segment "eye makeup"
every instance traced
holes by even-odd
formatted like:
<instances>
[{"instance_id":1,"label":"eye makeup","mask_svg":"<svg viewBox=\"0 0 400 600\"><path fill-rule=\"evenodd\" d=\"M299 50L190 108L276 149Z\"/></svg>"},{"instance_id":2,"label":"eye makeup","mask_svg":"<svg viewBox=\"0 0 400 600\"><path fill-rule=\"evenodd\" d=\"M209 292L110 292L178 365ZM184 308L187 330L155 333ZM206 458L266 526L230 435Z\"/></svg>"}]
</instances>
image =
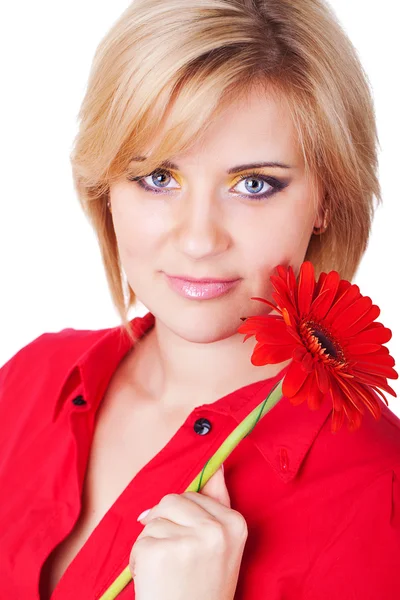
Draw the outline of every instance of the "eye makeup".
<instances>
[{"instance_id":1,"label":"eye makeup","mask_svg":"<svg viewBox=\"0 0 400 600\"><path fill-rule=\"evenodd\" d=\"M269 189L260 194L258 193L251 193L245 194L234 192L236 196L252 201L257 201L265 199L286 188L290 182L288 179L278 179L278 178L266 175L257 171L253 171L242 174L235 178L232 185L234 187L246 179L251 179L260 181L269 186ZM174 174L168 169L160 168L145 176L135 177L128 176L127 179L130 181L136 182L141 188L148 192L156 194L169 194L175 192L177 188L159 188L159 189L149 186L144 180L149 177L156 175L161 175L165 174L173 176L173 178L179 182L180 177Z\"/></svg>"},{"instance_id":2,"label":"eye makeup","mask_svg":"<svg viewBox=\"0 0 400 600\"><path fill-rule=\"evenodd\" d=\"M242 193L235 192L235 196L236 195L242 198L249 199L253 201L261 200L267 198L284 189L289 185L289 181L287 179L283 180L254 171L249 173L243 174L236 178L233 186L235 187L239 183L247 179L259 180L267 184L271 188L268 190L263 192L262 194L256 193L240 194Z\"/></svg>"}]
</instances>

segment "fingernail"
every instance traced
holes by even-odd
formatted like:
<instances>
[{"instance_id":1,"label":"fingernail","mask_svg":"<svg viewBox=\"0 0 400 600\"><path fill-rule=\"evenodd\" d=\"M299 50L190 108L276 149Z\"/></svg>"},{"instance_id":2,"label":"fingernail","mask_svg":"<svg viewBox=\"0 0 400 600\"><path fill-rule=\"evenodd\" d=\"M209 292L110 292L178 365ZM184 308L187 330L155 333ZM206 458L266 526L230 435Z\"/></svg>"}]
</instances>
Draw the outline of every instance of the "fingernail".
<instances>
[{"instance_id":1,"label":"fingernail","mask_svg":"<svg viewBox=\"0 0 400 600\"><path fill-rule=\"evenodd\" d=\"M150 511L152 509L148 509L144 511L138 516L137 521L139 521L145 518Z\"/></svg>"},{"instance_id":2,"label":"fingernail","mask_svg":"<svg viewBox=\"0 0 400 600\"><path fill-rule=\"evenodd\" d=\"M224 472L224 465L222 462L221 467L223 474Z\"/></svg>"}]
</instances>

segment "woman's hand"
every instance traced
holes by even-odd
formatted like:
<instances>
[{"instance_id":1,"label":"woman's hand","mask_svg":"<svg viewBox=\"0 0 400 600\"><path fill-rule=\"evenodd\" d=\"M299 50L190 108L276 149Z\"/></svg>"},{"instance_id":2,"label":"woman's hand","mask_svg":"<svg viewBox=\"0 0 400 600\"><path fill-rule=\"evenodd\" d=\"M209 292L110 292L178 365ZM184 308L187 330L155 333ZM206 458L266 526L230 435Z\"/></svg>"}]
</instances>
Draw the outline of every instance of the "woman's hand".
<instances>
[{"instance_id":1,"label":"woman's hand","mask_svg":"<svg viewBox=\"0 0 400 600\"><path fill-rule=\"evenodd\" d=\"M146 525L136 540L131 552L129 567L134 579L135 600L232 600L235 594L241 561L247 536L247 525L243 516L237 511L230 508L230 499L221 467L209 480L200 492L186 492L182 494L168 494L140 521Z\"/></svg>"}]
</instances>

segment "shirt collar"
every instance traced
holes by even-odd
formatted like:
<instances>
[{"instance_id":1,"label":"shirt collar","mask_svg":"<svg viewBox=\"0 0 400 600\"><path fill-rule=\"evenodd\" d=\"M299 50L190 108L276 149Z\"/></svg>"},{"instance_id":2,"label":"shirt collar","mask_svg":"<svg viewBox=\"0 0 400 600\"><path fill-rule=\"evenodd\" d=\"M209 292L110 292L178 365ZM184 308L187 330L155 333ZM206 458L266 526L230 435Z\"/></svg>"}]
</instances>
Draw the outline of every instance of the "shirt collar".
<instances>
[{"instance_id":1,"label":"shirt collar","mask_svg":"<svg viewBox=\"0 0 400 600\"><path fill-rule=\"evenodd\" d=\"M332 405L327 394L319 409L311 411L306 402L294 407L286 397L282 397L273 408L263 416L248 436L284 483L291 481L298 472L307 453L332 411ZM81 383L86 404L85 410L96 411L112 376L121 360L134 345L121 325L115 328L86 332L85 343L76 344L77 349L71 349L71 365L64 381L63 387L54 409L53 420L61 408L62 398L70 387ZM285 367L273 377L256 382L234 391L210 404L199 405L195 410L202 415L217 413L234 418L238 424L257 406L265 399L272 388L284 375L289 367ZM133 318L130 323L136 342L149 331L156 321L154 315L149 312L142 316Z\"/></svg>"},{"instance_id":2,"label":"shirt collar","mask_svg":"<svg viewBox=\"0 0 400 600\"><path fill-rule=\"evenodd\" d=\"M99 330L74 330L71 337L70 329L64 330L58 334L70 337L63 350L62 362L68 365L53 412L53 421L56 419L62 408L66 396L81 385L86 403L84 410L95 412L119 363L139 339L149 330L155 321L154 315L149 312L142 317L135 317L129 322L136 341L132 342L123 326Z\"/></svg>"}]
</instances>

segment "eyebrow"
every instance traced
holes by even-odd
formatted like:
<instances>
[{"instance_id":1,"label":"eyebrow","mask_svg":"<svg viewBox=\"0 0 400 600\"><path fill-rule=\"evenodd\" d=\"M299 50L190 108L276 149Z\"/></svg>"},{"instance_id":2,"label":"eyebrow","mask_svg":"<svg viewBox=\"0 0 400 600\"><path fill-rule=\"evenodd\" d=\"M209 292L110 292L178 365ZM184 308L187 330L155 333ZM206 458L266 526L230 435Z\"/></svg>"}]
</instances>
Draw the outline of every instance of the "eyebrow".
<instances>
[{"instance_id":1,"label":"eyebrow","mask_svg":"<svg viewBox=\"0 0 400 600\"><path fill-rule=\"evenodd\" d=\"M231 174L239 172L244 170L258 168L267 167L289 169L294 168L289 165L279 162L258 162L256 163L252 163L240 165L231 168L226 171L227 174ZM163 167L174 170L179 170L178 165L168 160L161 162L161 167ZM131 159L131 161L138 161L138 162L146 160L146 157L138 156Z\"/></svg>"}]
</instances>

